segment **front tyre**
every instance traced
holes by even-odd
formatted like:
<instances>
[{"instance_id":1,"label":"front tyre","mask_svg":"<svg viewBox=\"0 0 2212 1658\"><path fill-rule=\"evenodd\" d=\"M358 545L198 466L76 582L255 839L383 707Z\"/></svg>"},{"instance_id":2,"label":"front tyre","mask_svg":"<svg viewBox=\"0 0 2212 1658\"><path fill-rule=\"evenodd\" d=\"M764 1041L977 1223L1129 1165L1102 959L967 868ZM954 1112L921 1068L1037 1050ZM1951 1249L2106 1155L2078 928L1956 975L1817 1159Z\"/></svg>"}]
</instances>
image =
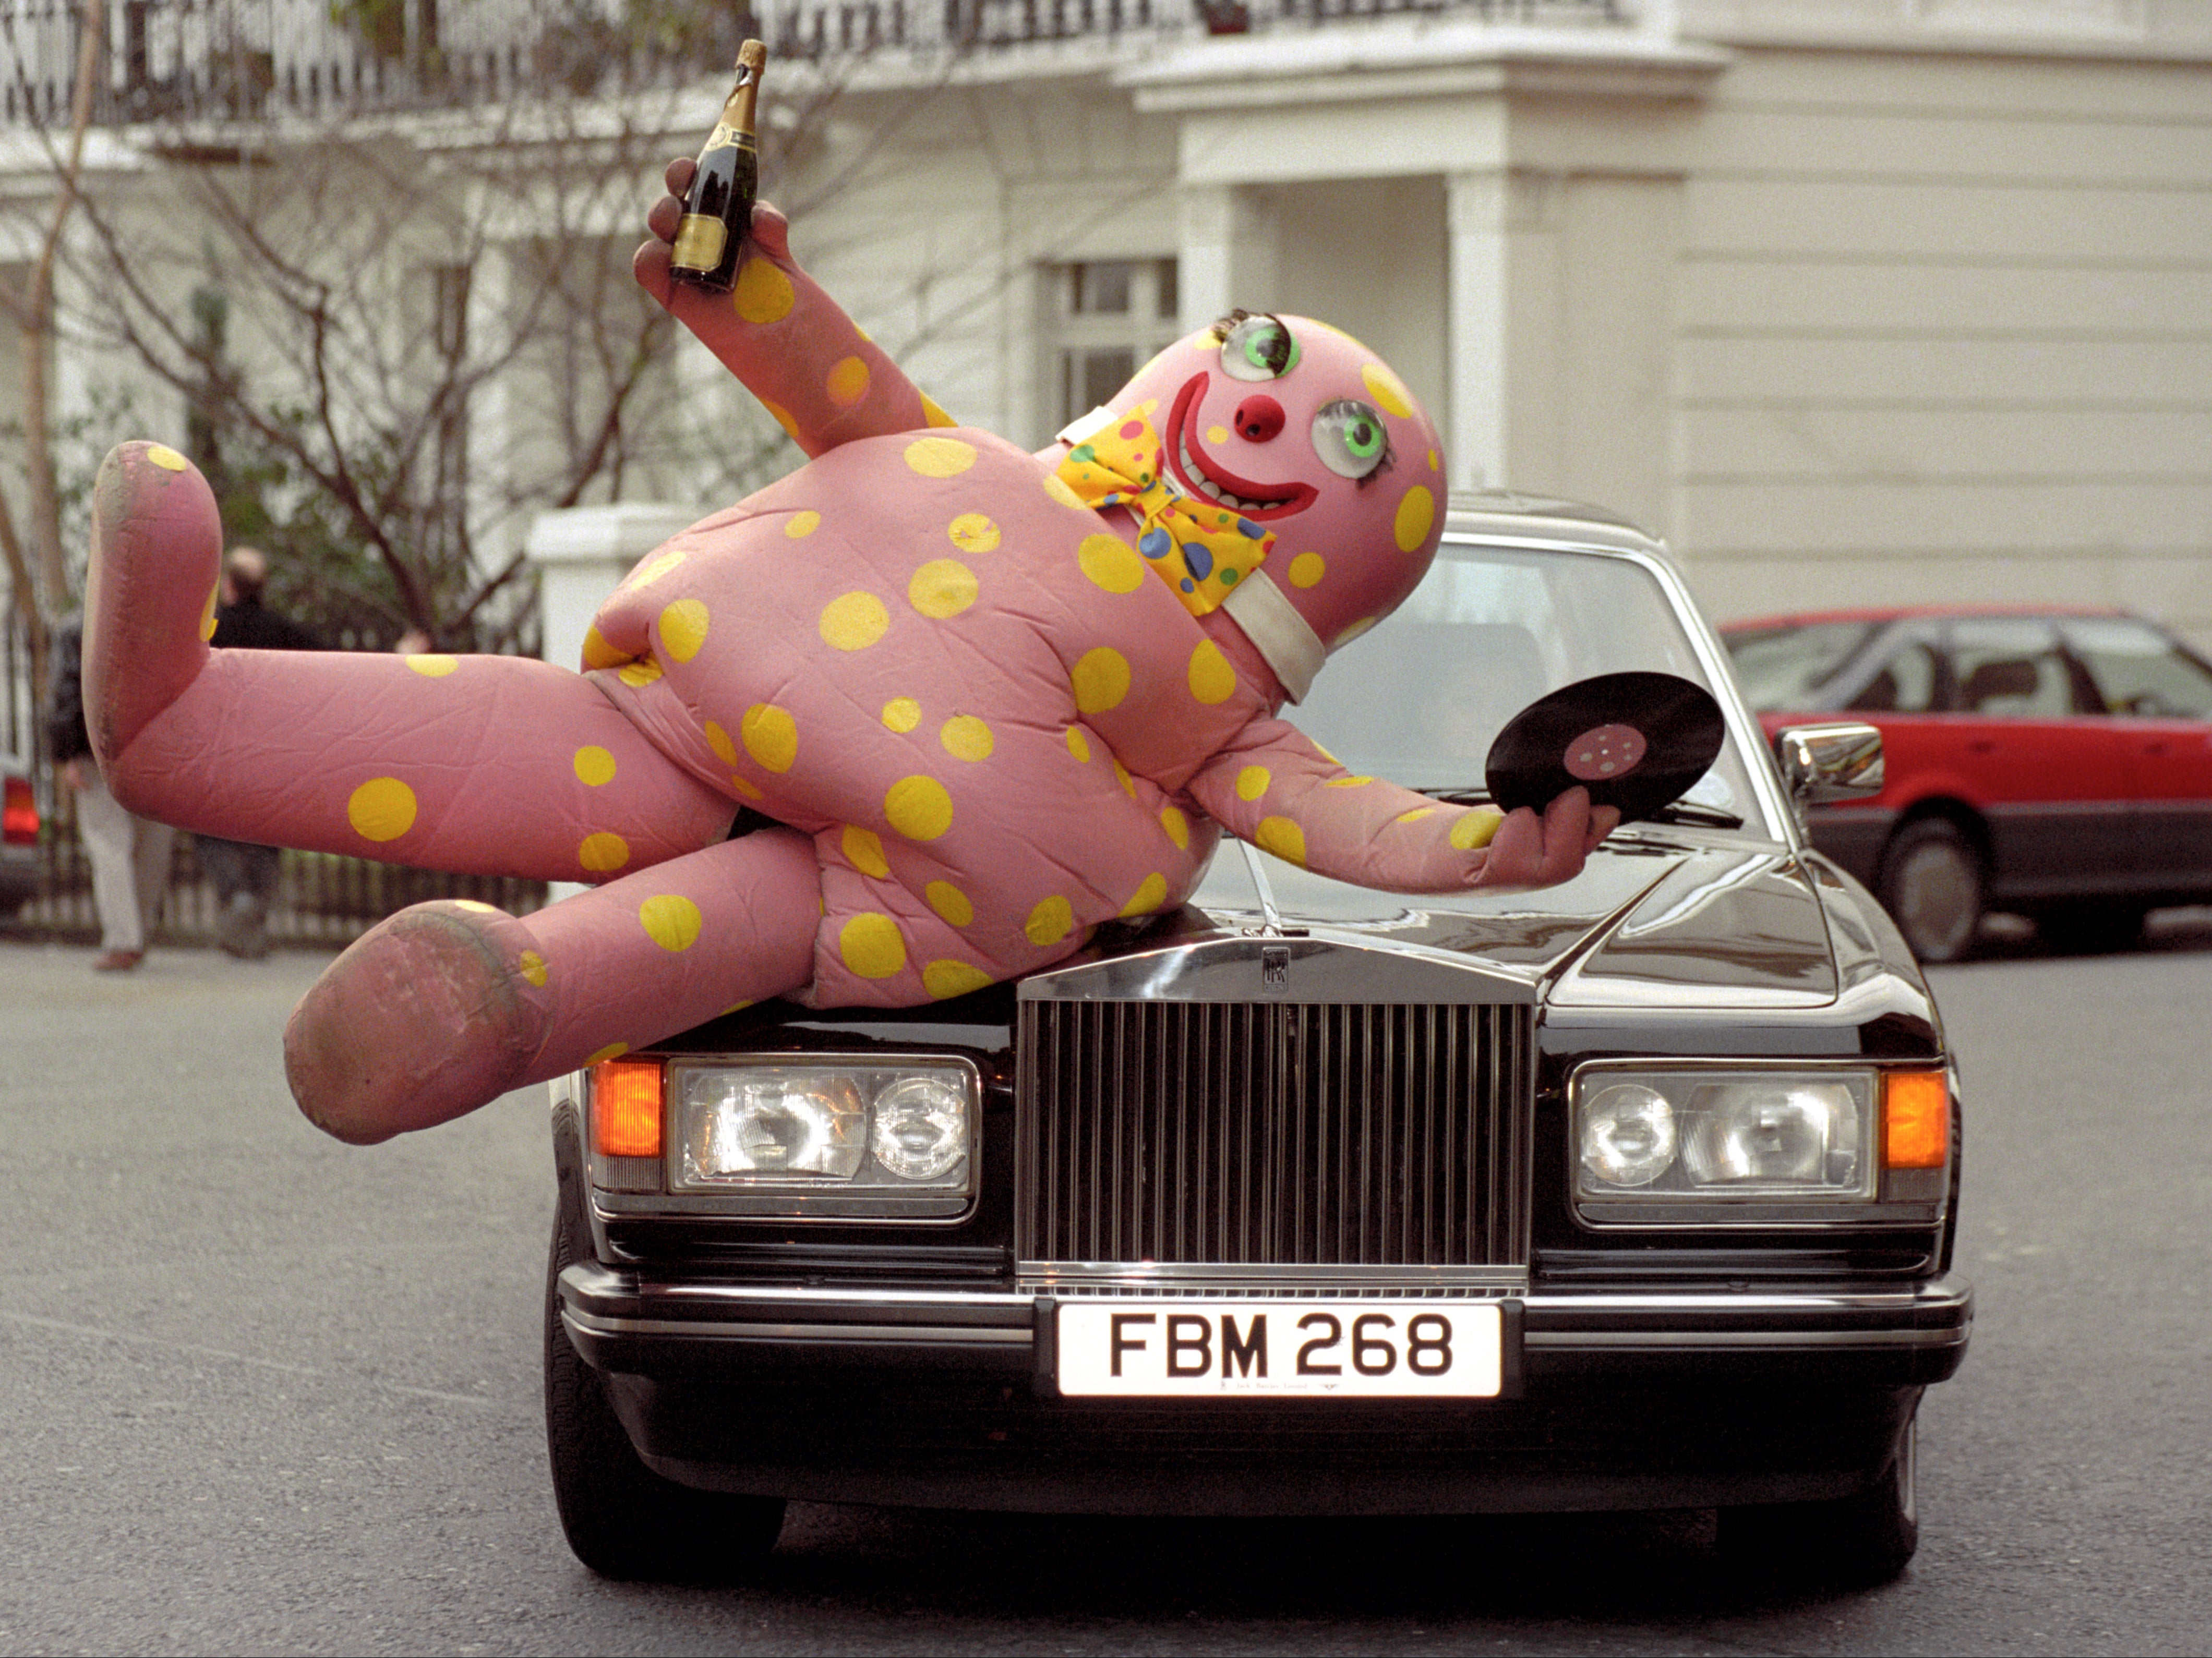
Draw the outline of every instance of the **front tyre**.
<instances>
[{"instance_id":1,"label":"front tyre","mask_svg":"<svg viewBox=\"0 0 2212 1658\"><path fill-rule=\"evenodd\" d=\"M1983 913L1984 877L1981 858L1954 824L1939 817L1909 823L1893 841L1882 864L1880 896L1918 961L1928 964L1962 961L1972 952Z\"/></svg>"},{"instance_id":2,"label":"front tyre","mask_svg":"<svg viewBox=\"0 0 2212 1658\"><path fill-rule=\"evenodd\" d=\"M703 1492L667 1479L652 1471L639 1456L609 1402L599 1378L576 1351L562 1324L558 1291L559 1273L578 1255L567 1203L557 1208L549 1266L544 1342L547 1437L556 1500L567 1540L578 1559L599 1576L617 1580L726 1581L757 1566L773 1549L784 1521L784 1499Z\"/></svg>"},{"instance_id":3,"label":"front tyre","mask_svg":"<svg viewBox=\"0 0 2212 1658\"><path fill-rule=\"evenodd\" d=\"M1864 1588L1891 1582L1901 1573L1917 1552L1917 1420L1908 1423L1894 1457L1871 1486L1853 1497L1820 1502L1738 1507L1719 1510L1717 1542L1728 1563L1766 1581Z\"/></svg>"}]
</instances>

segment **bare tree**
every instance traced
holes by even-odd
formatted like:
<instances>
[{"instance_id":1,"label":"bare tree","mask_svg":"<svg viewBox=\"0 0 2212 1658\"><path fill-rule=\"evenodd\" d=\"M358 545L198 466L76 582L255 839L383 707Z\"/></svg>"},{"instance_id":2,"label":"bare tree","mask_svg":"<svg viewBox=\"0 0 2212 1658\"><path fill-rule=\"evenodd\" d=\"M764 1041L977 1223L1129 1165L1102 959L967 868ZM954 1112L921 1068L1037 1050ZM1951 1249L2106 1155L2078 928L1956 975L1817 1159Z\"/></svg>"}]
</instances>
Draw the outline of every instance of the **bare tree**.
<instances>
[{"instance_id":1,"label":"bare tree","mask_svg":"<svg viewBox=\"0 0 2212 1658\"><path fill-rule=\"evenodd\" d=\"M100 58L103 0L82 0L80 38L73 76L67 133L60 149L46 146L57 187L50 210L22 284L0 283L0 302L15 331L22 374L27 517L19 525L15 506L0 489L0 556L4 556L17 610L30 645L33 683L44 684L50 625L69 607L70 596L52 441L52 401L48 374L52 351L54 266L72 209L77 204L85 143L93 112L94 82Z\"/></svg>"},{"instance_id":2,"label":"bare tree","mask_svg":"<svg viewBox=\"0 0 2212 1658\"><path fill-rule=\"evenodd\" d=\"M150 383L185 410L181 443L215 483L229 528L283 553L272 597L354 642L386 643L410 629L462 648L512 647L528 619L521 538L537 511L637 494L691 500L757 486L796 458L771 420L678 351L667 318L631 283L628 262L665 160L699 141L748 15L696 0L635 0L617 12L561 0L482 0L447 15L487 19L497 51L430 34L431 0L279 0L350 32L354 69L306 86L252 41L210 34L200 46L209 74L109 93L118 159L76 190L77 234L51 239L67 279L60 328L80 356ZM900 92L826 136L870 61L913 43L879 35L880 21L935 15L924 9L848 7L836 11L851 38L829 39L826 7L811 10L811 38L784 38L766 91L765 193L796 168L802 216L860 179L987 39L982 0L973 0L899 76ZM910 347L945 324L918 302ZM189 9L220 23L222 4ZM78 165L50 145L55 169Z\"/></svg>"},{"instance_id":3,"label":"bare tree","mask_svg":"<svg viewBox=\"0 0 2212 1658\"><path fill-rule=\"evenodd\" d=\"M210 99L180 101L119 128L125 158L63 198L76 206L78 234L48 236L46 264L61 262L66 304L58 325L73 350L160 388L185 412L180 440L216 486L232 532L276 544L275 597L352 641L384 644L410 629L461 647L512 648L529 615L520 541L536 512L643 491L677 498L753 483L788 459L787 439L765 416L718 396L705 416L685 397L669 319L635 288L628 269L662 164L711 125L719 70L672 76L665 63L626 87L613 70L634 61L635 44L563 14L472 84L401 30L388 43L411 98L326 99L314 118L268 108L270 72L246 65ZM776 136L768 166L805 149L843 92L843 75L817 69L771 88ZM15 583L53 611L67 601L51 455L32 453L41 580ZM78 143L51 160L57 174L77 167Z\"/></svg>"}]
</instances>

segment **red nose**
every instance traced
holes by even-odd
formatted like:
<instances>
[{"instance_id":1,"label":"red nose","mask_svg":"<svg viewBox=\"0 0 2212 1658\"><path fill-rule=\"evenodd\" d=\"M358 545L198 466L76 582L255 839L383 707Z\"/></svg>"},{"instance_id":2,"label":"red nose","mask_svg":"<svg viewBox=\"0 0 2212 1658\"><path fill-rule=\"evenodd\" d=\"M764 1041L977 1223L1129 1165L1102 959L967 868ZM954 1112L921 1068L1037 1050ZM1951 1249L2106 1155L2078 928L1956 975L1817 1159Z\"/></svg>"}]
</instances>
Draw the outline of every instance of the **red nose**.
<instances>
[{"instance_id":1,"label":"red nose","mask_svg":"<svg viewBox=\"0 0 2212 1658\"><path fill-rule=\"evenodd\" d=\"M1285 418L1282 407L1273 398L1263 394L1250 397L1240 404L1234 415L1235 429L1241 437L1255 443L1271 440L1283 430Z\"/></svg>"}]
</instances>

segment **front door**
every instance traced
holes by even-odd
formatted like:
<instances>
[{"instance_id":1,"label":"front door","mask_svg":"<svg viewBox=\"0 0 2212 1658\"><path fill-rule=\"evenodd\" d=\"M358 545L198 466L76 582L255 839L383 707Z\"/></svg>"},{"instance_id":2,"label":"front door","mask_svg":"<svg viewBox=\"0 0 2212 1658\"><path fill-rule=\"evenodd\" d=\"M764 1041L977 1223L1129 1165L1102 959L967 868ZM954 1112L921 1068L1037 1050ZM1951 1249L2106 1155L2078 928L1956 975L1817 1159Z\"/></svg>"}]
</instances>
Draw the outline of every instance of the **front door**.
<instances>
[{"instance_id":1,"label":"front door","mask_svg":"<svg viewBox=\"0 0 2212 1658\"><path fill-rule=\"evenodd\" d=\"M2130 751L2093 701L2084 677L2063 651L2052 622L2033 616L1984 616L1954 620L1948 630L1950 706L1943 722L1952 728L1954 762L1980 799L1992 838L1991 901L2097 896L2136 887L2141 853L2137 824L2130 806L2136 768Z\"/></svg>"},{"instance_id":2,"label":"front door","mask_svg":"<svg viewBox=\"0 0 2212 1658\"><path fill-rule=\"evenodd\" d=\"M2060 624L2069 647L2090 676L2130 765L2136 815L2140 878L2144 890L2179 898L2212 894L2212 668L2158 629L2133 617L2067 617Z\"/></svg>"}]
</instances>

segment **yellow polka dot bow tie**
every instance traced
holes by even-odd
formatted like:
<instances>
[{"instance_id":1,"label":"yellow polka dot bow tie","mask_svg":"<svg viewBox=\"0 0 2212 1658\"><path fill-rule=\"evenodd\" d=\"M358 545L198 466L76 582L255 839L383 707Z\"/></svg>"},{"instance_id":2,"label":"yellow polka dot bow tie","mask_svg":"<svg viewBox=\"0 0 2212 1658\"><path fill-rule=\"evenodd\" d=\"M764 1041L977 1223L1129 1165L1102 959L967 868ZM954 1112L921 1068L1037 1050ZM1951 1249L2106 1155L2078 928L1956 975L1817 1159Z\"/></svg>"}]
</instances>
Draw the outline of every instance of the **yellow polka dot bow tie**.
<instances>
[{"instance_id":1,"label":"yellow polka dot bow tie","mask_svg":"<svg viewBox=\"0 0 2212 1658\"><path fill-rule=\"evenodd\" d=\"M1161 441L1152 426L1139 416L1109 421L1073 446L1058 469L1058 476L1087 505L1097 509L1123 504L1139 518L1139 551L1194 616L1218 608L1235 586L1261 564L1277 537L1231 509L1183 494L1165 475Z\"/></svg>"}]
</instances>

